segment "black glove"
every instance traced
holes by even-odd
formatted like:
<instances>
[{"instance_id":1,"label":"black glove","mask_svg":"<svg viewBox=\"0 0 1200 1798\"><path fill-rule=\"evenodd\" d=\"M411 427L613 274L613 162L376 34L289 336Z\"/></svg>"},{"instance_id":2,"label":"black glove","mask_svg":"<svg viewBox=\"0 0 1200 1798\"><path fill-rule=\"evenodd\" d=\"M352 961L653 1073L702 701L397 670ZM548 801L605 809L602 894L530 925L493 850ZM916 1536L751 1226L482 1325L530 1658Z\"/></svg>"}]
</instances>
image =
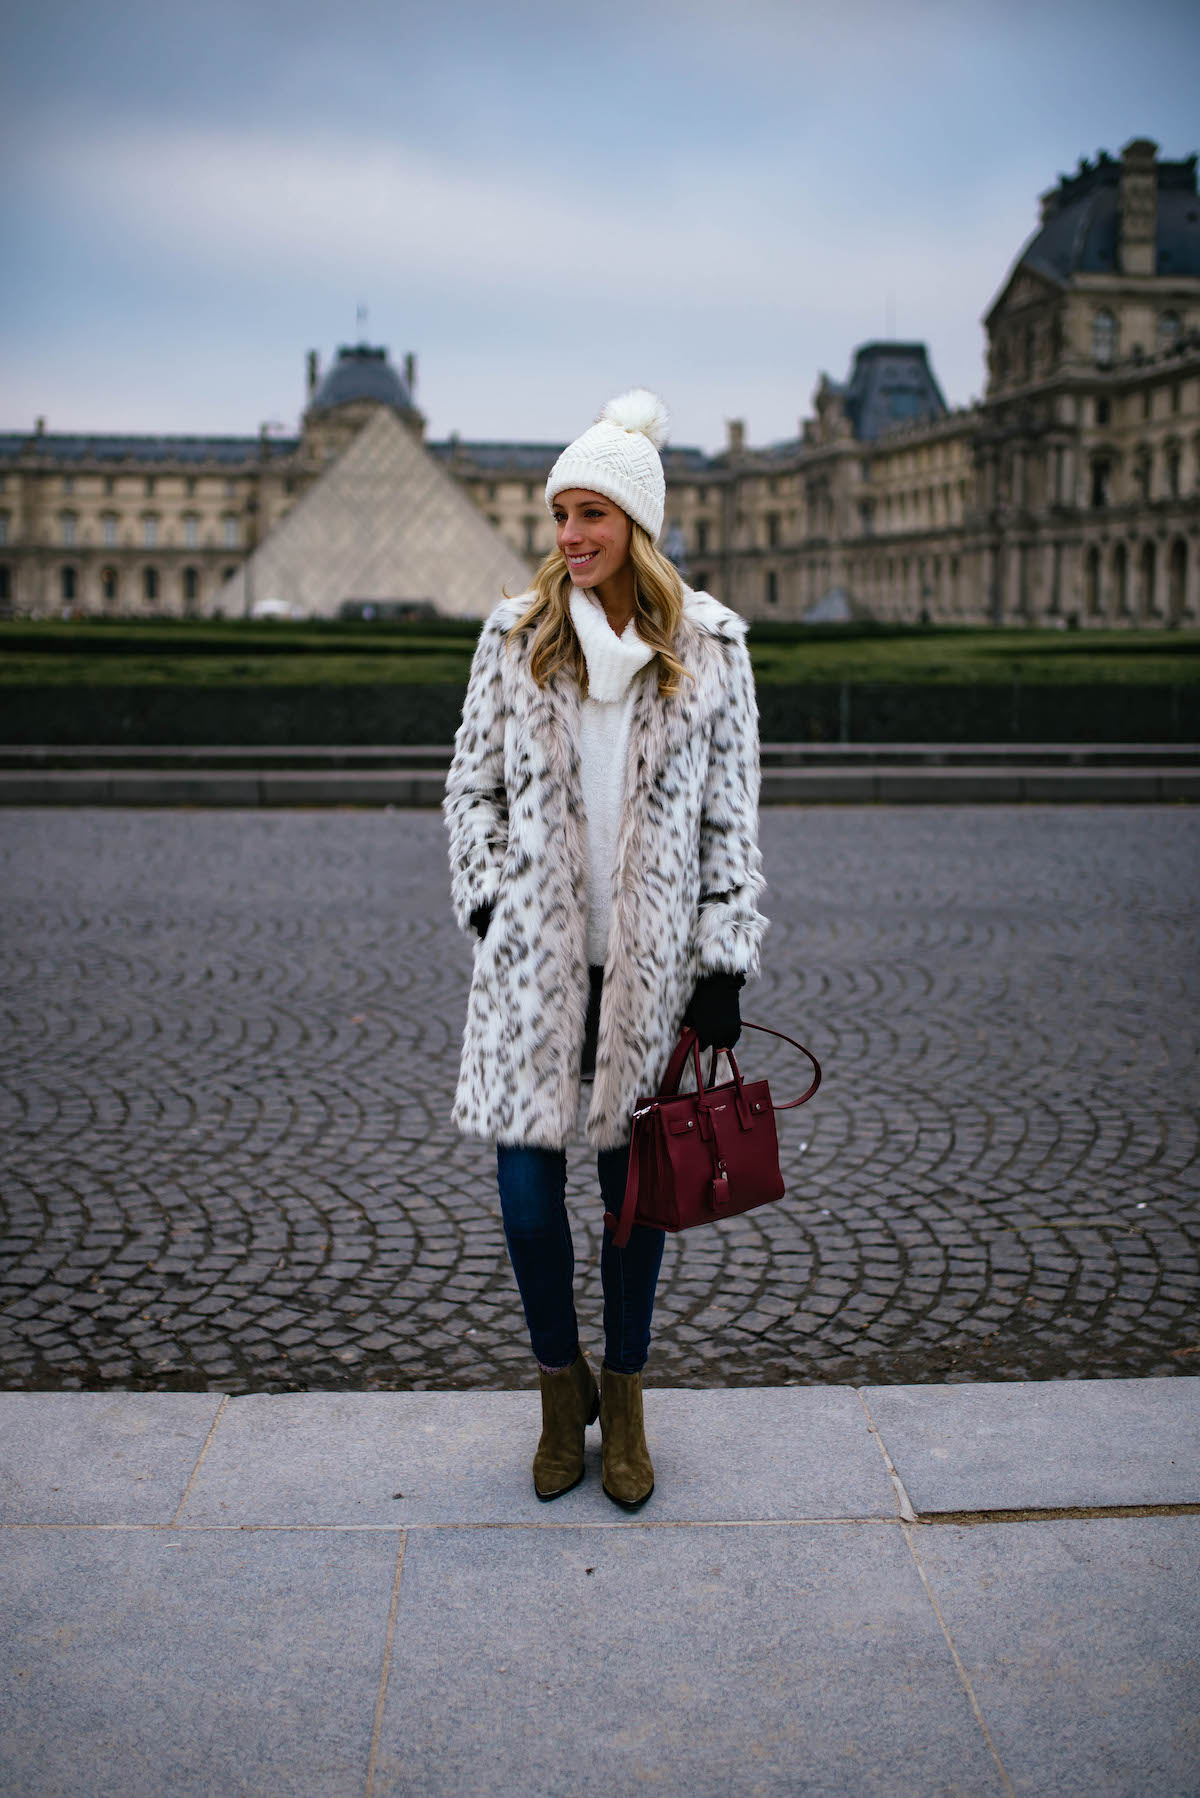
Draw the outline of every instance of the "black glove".
<instances>
[{"instance_id":1,"label":"black glove","mask_svg":"<svg viewBox=\"0 0 1200 1798\"><path fill-rule=\"evenodd\" d=\"M492 902L485 902L471 912L469 920L471 926L477 933L481 941L485 938L490 923L494 908Z\"/></svg>"},{"instance_id":2,"label":"black glove","mask_svg":"<svg viewBox=\"0 0 1200 1798\"><path fill-rule=\"evenodd\" d=\"M739 991L746 977L742 974L714 973L699 978L682 1022L694 1027L698 1034L699 1046L703 1051L714 1045L721 1049L734 1047L741 1034Z\"/></svg>"}]
</instances>

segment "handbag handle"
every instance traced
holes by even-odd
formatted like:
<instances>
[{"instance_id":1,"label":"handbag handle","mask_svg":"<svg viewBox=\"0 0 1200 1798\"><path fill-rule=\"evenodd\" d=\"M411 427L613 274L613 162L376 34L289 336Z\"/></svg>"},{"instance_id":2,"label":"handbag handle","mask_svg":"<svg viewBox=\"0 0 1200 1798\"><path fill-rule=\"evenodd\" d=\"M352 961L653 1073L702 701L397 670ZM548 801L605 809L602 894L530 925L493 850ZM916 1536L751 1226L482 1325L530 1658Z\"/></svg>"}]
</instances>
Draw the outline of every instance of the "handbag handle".
<instances>
[{"instance_id":1,"label":"handbag handle","mask_svg":"<svg viewBox=\"0 0 1200 1798\"><path fill-rule=\"evenodd\" d=\"M699 1055L698 1034L692 1026L685 1026L670 1059L660 1091L663 1096L677 1094L684 1067L690 1055L694 1061L697 1091L705 1091ZM772 1110L780 1111L797 1107L813 1097L821 1084L822 1070L816 1057L803 1045L781 1032L743 1020L743 1027L774 1036L786 1042L805 1056L812 1065L814 1072L810 1085L798 1098L781 1105L773 1105ZM723 1052L729 1059L737 1081L741 1079L731 1048L713 1045L707 1084L710 1088L714 1083L717 1059Z\"/></svg>"}]
</instances>

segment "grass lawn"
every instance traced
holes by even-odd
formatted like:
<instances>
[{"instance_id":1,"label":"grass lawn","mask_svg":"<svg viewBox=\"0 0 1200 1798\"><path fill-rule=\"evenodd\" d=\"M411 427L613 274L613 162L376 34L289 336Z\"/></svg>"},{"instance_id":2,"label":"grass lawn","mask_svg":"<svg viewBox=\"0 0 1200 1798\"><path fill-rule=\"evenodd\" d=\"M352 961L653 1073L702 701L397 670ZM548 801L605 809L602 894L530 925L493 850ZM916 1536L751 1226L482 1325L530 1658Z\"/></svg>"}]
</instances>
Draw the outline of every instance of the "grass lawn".
<instances>
[{"instance_id":1,"label":"grass lawn","mask_svg":"<svg viewBox=\"0 0 1200 1798\"><path fill-rule=\"evenodd\" d=\"M895 682L919 684L965 684L1018 681L1024 684L1067 684L1124 683L1169 684L1200 681L1200 631L1056 631L918 628L892 633L811 628L802 641L778 641L769 629L751 635L751 651L759 682Z\"/></svg>"},{"instance_id":2,"label":"grass lawn","mask_svg":"<svg viewBox=\"0 0 1200 1798\"><path fill-rule=\"evenodd\" d=\"M102 622L79 624L2 621L0 625L0 685L111 685L262 686L465 683L477 626L460 622L384 626L194 622ZM1175 684L1200 682L1200 631L1054 631L869 627L805 627L769 623L752 628L750 646L759 683L786 684L811 682L1087 684L1104 683Z\"/></svg>"}]
</instances>

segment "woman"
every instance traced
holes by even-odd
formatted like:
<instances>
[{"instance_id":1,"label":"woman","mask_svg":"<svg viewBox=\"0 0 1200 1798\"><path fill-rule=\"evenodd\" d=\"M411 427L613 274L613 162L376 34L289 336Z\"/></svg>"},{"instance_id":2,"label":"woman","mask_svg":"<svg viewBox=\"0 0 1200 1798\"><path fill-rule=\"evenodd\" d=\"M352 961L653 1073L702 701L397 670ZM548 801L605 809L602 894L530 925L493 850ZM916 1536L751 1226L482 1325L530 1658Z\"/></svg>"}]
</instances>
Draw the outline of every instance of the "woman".
<instances>
[{"instance_id":1,"label":"woman","mask_svg":"<svg viewBox=\"0 0 1200 1798\"><path fill-rule=\"evenodd\" d=\"M702 1045L733 1046L740 1032L738 988L757 971L765 920L755 907L763 882L757 839L758 765L757 713L743 620L709 595L690 591L655 546L663 525L665 410L656 396L637 389L618 398L558 459L545 486L558 546L539 569L532 591L499 604L482 627L446 790L454 914L478 936L453 1121L462 1132L495 1141L505 1234L539 1369L543 1427L532 1469L537 1497L549 1501L583 1478L585 1426L600 1414L603 1488L615 1503L634 1511L650 1496L655 1478L644 1435L641 1389L664 1233L638 1224L623 1251L605 1230L601 1259L605 1344L600 1390L578 1340L573 1294L573 1247L565 1203L566 1143L576 1125L582 1080L592 1079L585 1134L596 1149L604 1208L620 1212L632 1115L640 1097L656 1092L683 1023L696 1025Z\"/></svg>"}]
</instances>

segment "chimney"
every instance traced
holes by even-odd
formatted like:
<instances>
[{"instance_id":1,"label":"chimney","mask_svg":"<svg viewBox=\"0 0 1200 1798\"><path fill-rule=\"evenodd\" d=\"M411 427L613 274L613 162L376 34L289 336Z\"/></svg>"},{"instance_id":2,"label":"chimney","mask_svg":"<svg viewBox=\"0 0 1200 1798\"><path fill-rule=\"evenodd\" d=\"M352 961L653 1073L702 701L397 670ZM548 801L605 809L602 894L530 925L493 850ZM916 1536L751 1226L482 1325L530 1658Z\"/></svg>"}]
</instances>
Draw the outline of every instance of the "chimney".
<instances>
[{"instance_id":1,"label":"chimney","mask_svg":"<svg viewBox=\"0 0 1200 1798\"><path fill-rule=\"evenodd\" d=\"M1128 275L1154 275L1156 271L1157 185L1156 160L1157 145L1150 139L1131 140L1123 149L1121 158L1119 259L1121 271Z\"/></svg>"},{"instance_id":2,"label":"chimney","mask_svg":"<svg viewBox=\"0 0 1200 1798\"><path fill-rule=\"evenodd\" d=\"M309 402L313 398L319 381L319 354L317 350L310 350L307 354L307 394Z\"/></svg>"},{"instance_id":3,"label":"chimney","mask_svg":"<svg viewBox=\"0 0 1200 1798\"><path fill-rule=\"evenodd\" d=\"M405 379L410 399L415 402L415 398L417 367L417 361L414 353L409 352L405 354L404 363Z\"/></svg>"},{"instance_id":4,"label":"chimney","mask_svg":"<svg viewBox=\"0 0 1200 1798\"><path fill-rule=\"evenodd\" d=\"M727 450L732 455L738 455L743 452L745 439L745 421L740 419L727 420Z\"/></svg>"}]
</instances>

